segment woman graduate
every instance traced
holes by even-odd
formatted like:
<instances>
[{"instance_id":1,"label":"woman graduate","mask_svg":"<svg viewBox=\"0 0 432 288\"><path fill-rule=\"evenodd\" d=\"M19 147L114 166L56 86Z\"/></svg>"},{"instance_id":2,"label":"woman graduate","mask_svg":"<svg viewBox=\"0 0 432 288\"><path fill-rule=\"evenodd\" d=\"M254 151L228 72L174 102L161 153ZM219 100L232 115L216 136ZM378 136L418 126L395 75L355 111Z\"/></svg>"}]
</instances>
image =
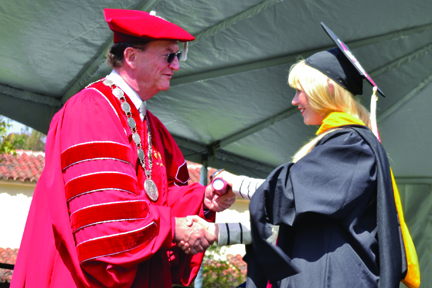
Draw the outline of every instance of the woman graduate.
<instances>
[{"instance_id":1,"label":"woman graduate","mask_svg":"<svg viewBox=\"0 0 432 288\"><path fill-rule=\"evenodd\" d=\"M322 23L324 29L339 47L317 53L292 66L289 76L289 85L297 90L291 104L298 106L306 125L320 125L317 136L299 150L293 158L293 163L284 164L274 170L265 181L222 172L218 177L224 178L238 196L251 199L250 203L252 244L247 246L245 260L248 264L248 277L246 287L325 287L380 287L397 288L401 280L409 287L419 287L420 277L417 256L404 220L400 200L386 154L380 143L373 108L371 120L368 111L353 97L362 93L362 81L365 77L374 88L373 101L377 90L384 95L354 57L344 43ZM241 225L219 225L219 244L233 243L232 235L245 233ZM279 225L277 245L271 244L272 225Z\"/></svg>"}]
</instances>

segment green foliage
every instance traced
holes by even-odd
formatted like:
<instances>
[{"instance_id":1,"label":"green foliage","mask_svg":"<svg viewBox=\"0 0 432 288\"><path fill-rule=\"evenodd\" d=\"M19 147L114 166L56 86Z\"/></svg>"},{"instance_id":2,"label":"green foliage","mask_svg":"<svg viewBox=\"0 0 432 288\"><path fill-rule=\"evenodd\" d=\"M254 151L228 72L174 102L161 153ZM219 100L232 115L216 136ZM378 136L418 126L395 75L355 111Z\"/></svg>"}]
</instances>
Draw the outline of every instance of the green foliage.
<instances>
[{"instance_id":1,"label":"green foliage","mask_svg":"<svg viewBox=\"0 0 432 288\"><path fill-rule=\"evenodd\" d=\"M15 150L17 145L21 144L22 140L18 139L13 135L7 135L7 129L12 126L11 125L7 119L3 118L3 116L0 116L0 154L15 154Z\"/></svg>"},{"instance_id":2,"label":"green foliage","mask_svg":"<svg viewBox=\"0 0 432 288\"><path fill-rule=\"evenodd\" d=\"M236 287L242 283L246 280L246 268L241 269L239 262L234 260L238 259L234 256L227 256L228 260L223 261L215 259L215 255L220 255L221 247L217 247L215 243L207 249L203 262L203 287L208 288L223 288Z\"/></svg>"},{"instance_id":3,"label":"green foliage","mask_svg":"<svg viewBox=\"0 0 432 288\"><path fill-rule=\"evenodd\" d=\"M16 146L16 149L30 150L35 151L44 151L45 149L45 141L44 143L45 136L44 134L38 131L31 129L26 129L25 131L19 134L9 134L14 136L19 142Z\"/></svg>"},{"instance_id":4,"label":"green foliage","mask_svg":"<svg viewBox=\"0 0 432 288\"><path fill-rule=\"evenodd\" d=\"M0 115L0 154L7 154L9 153L15 155L15 150L19 149L37 151L45 151L45 135L35 130L28 128L20 133L7 134L7 129L11 127L10 120L6 119Z\"/></svg>"}]
</instances>

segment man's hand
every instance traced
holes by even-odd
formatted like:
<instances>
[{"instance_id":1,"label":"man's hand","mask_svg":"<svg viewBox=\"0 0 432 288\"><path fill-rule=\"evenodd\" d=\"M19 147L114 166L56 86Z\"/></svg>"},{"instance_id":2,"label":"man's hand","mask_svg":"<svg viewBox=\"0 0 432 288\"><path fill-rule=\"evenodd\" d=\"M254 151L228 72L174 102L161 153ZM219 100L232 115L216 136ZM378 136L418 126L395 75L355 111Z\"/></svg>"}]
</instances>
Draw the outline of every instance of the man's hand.
<instances>
[{"instance_id":1,"label":"man's hand","mask_svg":"<svg viewBox=\"0 0 432 288\"><path fill-rule=\"evenodd\" d=\"M175 226L174 241L178 242L178 247L182 248L185 253L188 254L190 253L194 255L200 252L204 252L217 238L217 227L214 223L210 223L204 220L198 216L188 216L184 218L175 218L176 224Z\"/></svg>"},{"instance_id":2,"label":"man's hand","mask_svg":"<svg viewBox=\"0 0 432 288\"><path fill-rule=\"evenodd\" d=\"M219 195L214 189L211 184L206 187L204 201L204 205L206 208L216 212L219 212L224 210L230 207L235 201L236 196L235 195L232 191L231 187L229 184L227 187L227 191L224 195Z\"/></svg>"}]
</instances>

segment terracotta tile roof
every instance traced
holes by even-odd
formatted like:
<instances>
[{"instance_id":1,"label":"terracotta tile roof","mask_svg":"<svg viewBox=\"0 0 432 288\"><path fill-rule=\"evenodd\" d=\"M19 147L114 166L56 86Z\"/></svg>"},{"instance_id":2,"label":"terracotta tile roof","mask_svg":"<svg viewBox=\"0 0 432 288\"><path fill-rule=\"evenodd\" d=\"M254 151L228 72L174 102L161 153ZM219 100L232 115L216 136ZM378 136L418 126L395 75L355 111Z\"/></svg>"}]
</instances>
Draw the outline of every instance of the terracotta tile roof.
<instances>
[{"instance_id":1,"label":"terracotta tile roof","mask_svg":"<svg viewBox=\"0 0 432 288\"><path fill-rule=\"evenodd\" d=\"M9 248L3 249L5 248L0 248L0 263L13 264L15 265L18 252L18 249L13 249ZM12 274L13 270L5 269L0 269L0 283L7 283L11 282Z\"/></svg>"},{"instance_id":2,"label":"terracotta tile roof","mask_svg":"<svg viewBox=\"0 0 432 288\"><path fill-rule=\"evenodd\" d=\"M4 154L0 154L0 179L11 180L25 182L37 182L43 170L45 163L45 156L43 152L17 150L17 155ZM202 165L193 162L187 161L190 179L188 183L190 184L199 182ZM208 177L216 171L216 169L210 167L208 170Z\"/></svg>"},{"instance_id":3,"label":"terracotta tile roof","mask_svg":"<svg viewBox=\"0 0 432 288\"><path fill-rule=\"evenodd\" d=\"M37 182L43 170L45 163L45 156L43 152L37 152L29 151L17 150L17 155L5 154L0 154L0 179L11 180L25 182Z\"/></svg>"}]
</instances>

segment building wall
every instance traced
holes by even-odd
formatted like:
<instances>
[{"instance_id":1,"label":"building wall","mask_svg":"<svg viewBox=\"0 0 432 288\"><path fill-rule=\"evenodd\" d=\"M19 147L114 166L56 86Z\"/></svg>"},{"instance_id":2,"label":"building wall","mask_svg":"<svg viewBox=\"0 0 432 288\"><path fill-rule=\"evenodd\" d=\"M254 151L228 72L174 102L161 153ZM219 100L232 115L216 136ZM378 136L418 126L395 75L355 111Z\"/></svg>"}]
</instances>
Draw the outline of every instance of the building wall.
<instances>
[{"instance_id":1,"label":"building wall","mask_svg":"<svg viewBox=\"0 0 432 288\"><path fill-rule=\"evenodd\" d=\"M28 197L32 197L34 190L36 186L36 183L21 182L10 180L0 180L0 193L7 193L11 195L15 195L22 194L26 195Z\"/></svg>"},{"instance_id":2,"label":"building wall","mask_svg":"<svg viewBox=\"0 0 432 288\"><path fill-rule=\"evenodd\" d=\"M30 206L33 193L36 183L25 183L7 180L0 180L0 247L17 248L19 248L27 217Z\"/></svg>"}]
</instances>

